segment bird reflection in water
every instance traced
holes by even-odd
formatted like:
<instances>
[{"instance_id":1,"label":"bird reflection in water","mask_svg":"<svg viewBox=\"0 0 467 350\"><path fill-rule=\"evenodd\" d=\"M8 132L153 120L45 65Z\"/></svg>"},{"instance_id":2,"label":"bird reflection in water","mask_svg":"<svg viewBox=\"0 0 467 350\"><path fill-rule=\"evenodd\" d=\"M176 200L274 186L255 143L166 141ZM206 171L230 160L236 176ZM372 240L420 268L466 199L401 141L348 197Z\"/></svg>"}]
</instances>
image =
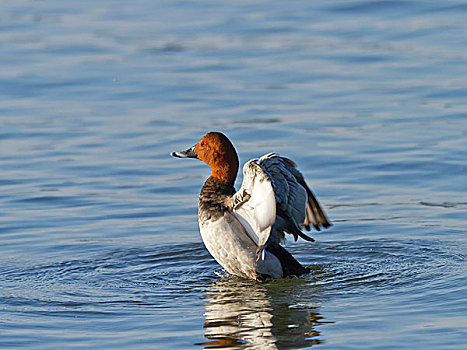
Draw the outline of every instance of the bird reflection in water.
<instances>
[{"instance_id":1,"label":"bird reflection in water","mask_svg":"<svg viewBox=\"0 0 467 350\"><path fill-rule=\"evenodd\" d=\"M273 280L264 283L260 283L233 277L219 280L213 283L206 293L206 309L204 327L206 341L195 345L203 345L206 349L223 348L247 348L267 349L308 347L321 343L320 334L314 327L325 323L317 310L317 305L313 306L313 289L307 280L292 278ZM301 302L306 299L306 303Z\"/></svg>"}]
</instances>

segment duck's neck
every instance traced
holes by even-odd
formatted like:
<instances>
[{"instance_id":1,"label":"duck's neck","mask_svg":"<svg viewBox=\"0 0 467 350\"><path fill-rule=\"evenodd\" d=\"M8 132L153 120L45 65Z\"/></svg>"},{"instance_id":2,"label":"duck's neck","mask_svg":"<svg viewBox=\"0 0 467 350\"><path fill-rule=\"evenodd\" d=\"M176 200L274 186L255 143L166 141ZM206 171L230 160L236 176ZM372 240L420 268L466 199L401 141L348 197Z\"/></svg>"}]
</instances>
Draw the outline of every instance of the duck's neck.
<instances>
[{"instance_id":1,"label":"duck's neck","mask_svg":"<svg viewBox=\"0 0 467 350\"><path fill-rule=\"evenodd\" d=\"M231 154L227 157L224 157L216 161L215 165L211 167L211 177L223 182L231 184L232 186L235 182L237 175L239 163L238 158L236 154Z\"/></svg>"},{"instance_id":2,"label":"duck's neck","mask_svg":"<svg viewBox=\"0 0 467 350\"><path fill-rule=\"evenodd\" d=\"M231 185L232 186L234 185L237 174L237 168L234 168L228 165L224 166L226 167L217 167L211 171L211 178L213 178L221 182L223 182Z\"/></svg>"}]
</instances>

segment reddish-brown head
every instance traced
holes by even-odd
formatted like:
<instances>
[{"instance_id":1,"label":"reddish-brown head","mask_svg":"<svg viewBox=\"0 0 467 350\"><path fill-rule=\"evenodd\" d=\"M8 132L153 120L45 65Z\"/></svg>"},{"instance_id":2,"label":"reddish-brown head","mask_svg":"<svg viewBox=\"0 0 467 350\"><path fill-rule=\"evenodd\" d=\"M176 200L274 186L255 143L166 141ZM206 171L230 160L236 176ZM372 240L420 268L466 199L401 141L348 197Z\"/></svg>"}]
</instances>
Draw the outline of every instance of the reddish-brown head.
<instances>
[{"instance_id":1,"label":"reddish-brown head","mask_svg":"<svg viewBox=\"0 0 467 350\"><path fill-rule=\"evenodd\" d=\"M219 132L209 132L201 138L195 147L197 158L205 162L211 169L211 176L225 182L234 183L236 178L239 164L238 157L235 148L227 137L223 134Z\"/></svg>"},{"instance_id":2,"label":"reddish-brown head","mask_svg":"<svg viewBox=\"0 0 467 350\"><path fill-rule=\"evenodd\" d=\"M225 182L233 184L235 181L239 164L237 154L234 147L228 138L224 134L217 132L209 132L201 138L199 142L194 146L184 151L170 153L172 156L180 158L196 158L201 160L211 167L212 172L211 176Z\"/></svg>"}]
</instances>

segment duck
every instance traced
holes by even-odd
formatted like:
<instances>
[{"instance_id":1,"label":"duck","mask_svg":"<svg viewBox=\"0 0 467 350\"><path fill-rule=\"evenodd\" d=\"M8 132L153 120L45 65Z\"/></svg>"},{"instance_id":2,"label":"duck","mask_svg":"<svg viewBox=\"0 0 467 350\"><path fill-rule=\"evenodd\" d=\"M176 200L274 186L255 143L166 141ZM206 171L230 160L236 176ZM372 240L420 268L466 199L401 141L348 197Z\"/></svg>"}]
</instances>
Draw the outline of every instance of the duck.
<instances>
[{"instance_id":1,"label":"duck","mask_svg":"<svg viewBox=\"0 0 467 350\"><path fill-rule=\"evenodd\" d=\"M298 237L313 243L314 239L303 232L302 228L309 232L312 226L318 231L331 226L330 222L294 161L274 153L269 153L257 159L249 160L243 167L243 179L239 191L234 188L239 166L238 155L232 142L221 132L213 131L207 133L193 146L183 151L173 152L169 155L178 158L192 158L204 161L211 169L211 175L205 182L200 192L198 204L198 220L200 233L205 246L214 259L230 274L244 278L260 281L270 278L282 278L288 276L300 276L311 271L296 260L283 246L286 234L291 234L297 242Z\"/></svg>"}]
</instances>

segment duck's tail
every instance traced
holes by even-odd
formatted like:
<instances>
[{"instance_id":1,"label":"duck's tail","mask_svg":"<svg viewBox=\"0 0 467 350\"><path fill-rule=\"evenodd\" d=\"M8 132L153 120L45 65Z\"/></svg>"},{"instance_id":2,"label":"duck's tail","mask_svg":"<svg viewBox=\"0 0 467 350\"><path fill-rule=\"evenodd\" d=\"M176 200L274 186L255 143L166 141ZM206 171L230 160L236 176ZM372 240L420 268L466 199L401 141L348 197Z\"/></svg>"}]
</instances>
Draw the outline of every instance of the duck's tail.
<instances>
[{"instance_id":1,"label":"duck's tail","mask_svg":"<svg viewBox=\"0 0 467 350\"><path fill-rule=\"evenodd\" d=\"M296 276L300 276L304 274L308 273L312 270L301 265L285 248L278 244L272 243L268 243L266 249L271 253L278 258L281 264L284 276L282 277L291 276L289 275Z\"/></svg>"}]
</instances>

